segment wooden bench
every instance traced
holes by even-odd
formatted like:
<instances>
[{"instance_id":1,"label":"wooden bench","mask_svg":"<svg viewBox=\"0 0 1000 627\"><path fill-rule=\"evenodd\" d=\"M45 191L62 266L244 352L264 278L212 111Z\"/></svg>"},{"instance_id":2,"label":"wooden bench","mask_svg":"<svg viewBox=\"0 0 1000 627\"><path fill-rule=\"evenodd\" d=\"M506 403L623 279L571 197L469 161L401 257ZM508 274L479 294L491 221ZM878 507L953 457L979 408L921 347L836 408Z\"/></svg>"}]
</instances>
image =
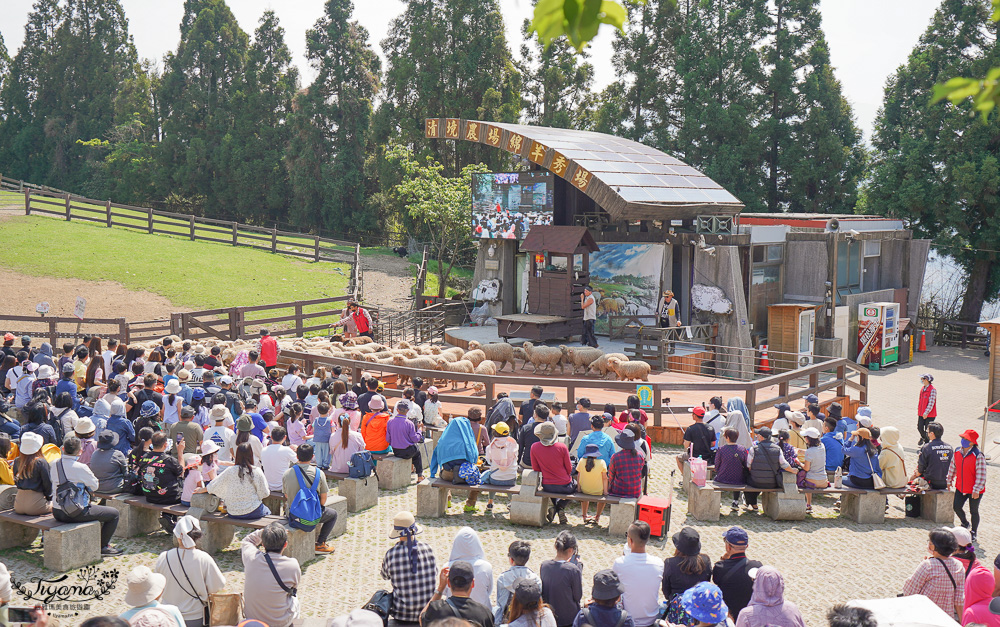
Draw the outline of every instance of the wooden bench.
<instances>
[{"instance_id":1,"label":"wooden bench","mask_svg":"<svg viewBox=\"0 0 1000 627\"><path fill-rule=\"evenodd\" d=\"M485 485L481 484L473 486L465 483L457 484L438 478L428 478L418 484L417 489L417 516L426 517L443 517L446 512L449 491L482 492L488 492L511 495L512 497L520 492L520 485L508 486Z\"/></svg>"},{"instance_id":2,"label":"wooden bench","mask_svg":"<svg viewBox=\"0 0 1000 627\"><path fill-rule=\"evenodd\" d=\"M160 515L165 513L175 516L182 516L188 512L188 507L180 504L164 505L149 503L144 496L139 496L128 493L95 493L94 497L102 500L102 504L116 509L119 513L119 523L114 535L118 537L134 537L148 534L160 529Z\"/></svg>"},{"instance_id":3,"label":"wooden bench","mask_svg":"<svg viewBox=\"0 0 1000 627\"><path fill-rule=\"evenodd\" d=\"M345 473L336 473L330 470L325 470L324 473L328 480L331 479L337 482L338 494L346 499L347 505L347 511L354 513L373 507L377 504L379 486L376 477L372 476L361 479L357 478L351 478Z\"/></svg>"},{"instance_id":4,"label":"wooden bench","mask_svg":"<svg viewBox=\"0 0 1000 627\"><path fill-rule=\"evenodd\" d=\"M539 489L534 493L544 500L546 512L548 508L547 500L562 499L580 502L585 502L610 505L609 512L609 533L612 537L625 535L630 525L636 520L637 512L637 498L628 498L605 495L599 496L586 494L579 492L568 494L549 492Z\"/></svg>"},{"instance_id":5,"label":"wooden bench","mask_svg":"<svg viewBox=\"0 0 1000 627\"><path fill-rule=\"evenodd\" d=\"M66 523L59 522L50 514L39 516L28 516L15 513L12 509L0 511L0 549L31 546L40 531L44 533L43 561L45 568L59 572L66 572L101 560L100 522Z\"/></svg>"}]
</instances>

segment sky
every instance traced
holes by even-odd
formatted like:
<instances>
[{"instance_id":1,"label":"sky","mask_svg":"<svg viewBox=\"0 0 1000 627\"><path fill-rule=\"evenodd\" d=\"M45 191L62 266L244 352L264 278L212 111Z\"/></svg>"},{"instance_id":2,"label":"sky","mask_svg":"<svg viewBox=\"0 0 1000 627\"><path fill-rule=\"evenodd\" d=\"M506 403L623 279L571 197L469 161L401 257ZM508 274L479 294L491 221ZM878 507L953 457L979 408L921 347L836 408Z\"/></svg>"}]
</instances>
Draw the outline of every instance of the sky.
<instances>
[{"instance_id":1,"label":"sky","mask_svg":"<svg viewBox=\"0 0 1000 627\"><path fill-rule=\"evenodd\" d=\"M902 64L924 30L940 0L821 0L823 25L830 47L831 59L867 141L871 136L872 125L881 102L885 79ZM229 4L243 29L252 34L264 10L274 9L286 31L286 40L306 81L315 76L305 58L305 32L321 16L324 2L320 0L296 0L290 3L271 0L229 0ZM160 60L167 51L175 49L179 38L179 25L183 12L183 0L122 0L140 57ZM381 54L379 43L386 36L390 21L404 9L401 0L355 0L355 18L369 30L374 47ZM2 0L3 10L0 30L12 57L23 39L23 27L33 0ZM600 89L617 79L611 63L613 31L603 26L591 49L595 73L595 88ZM516 54L522 41L520 31L523 21L531 15L531 0L500 0L505 19L509 43Z\"/></svg>"}]
</instances>

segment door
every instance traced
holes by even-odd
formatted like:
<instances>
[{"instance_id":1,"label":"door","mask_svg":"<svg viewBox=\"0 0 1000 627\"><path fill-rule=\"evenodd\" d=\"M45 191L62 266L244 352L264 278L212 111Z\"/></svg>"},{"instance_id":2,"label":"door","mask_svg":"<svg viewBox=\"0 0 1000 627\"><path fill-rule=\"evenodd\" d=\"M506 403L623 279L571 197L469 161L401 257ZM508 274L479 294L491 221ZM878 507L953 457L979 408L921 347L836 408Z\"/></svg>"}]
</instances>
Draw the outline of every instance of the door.
<instances>
[{"instance_id":1,"label":"door","mask_svg":"<svg viewBox=\"0 0 1000 627\"><path fill-rule=\"evenodd\" d=\"M813 364L814 343L815 337L815 310L810 309L800 312L799 316L798 335L798 366L801 367Z\"/></svg>"},{"instance_id":2,"label":"door","mask_svg":"<svg viewBox=\"0 0 1000 627\"><path fill-rule=\"evenodd\" d=\"M515 292L516 296L515 311L524 314L527 302L528 272L527 256L523 254L516 256L515 267Z\"/></svg>"}]
</instances>

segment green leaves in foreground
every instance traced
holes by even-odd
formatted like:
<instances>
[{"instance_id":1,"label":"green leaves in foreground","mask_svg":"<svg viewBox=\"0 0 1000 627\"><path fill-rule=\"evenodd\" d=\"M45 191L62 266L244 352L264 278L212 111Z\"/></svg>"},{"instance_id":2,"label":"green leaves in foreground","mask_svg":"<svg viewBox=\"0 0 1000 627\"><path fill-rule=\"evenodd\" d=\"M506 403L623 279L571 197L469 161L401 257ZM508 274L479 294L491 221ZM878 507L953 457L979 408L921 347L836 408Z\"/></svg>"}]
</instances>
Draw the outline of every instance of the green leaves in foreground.
<instances>
[{"instance_id":1,"label":"green leaves in foreground","mask_svg":"<svg viewBox=\"0 0 1000 627\"><path fill-rule=\"evenodd\" d=\"M933 97L930 104L935 104L945 99L956 105L968 98L972 99L973 113L978 112L984 123L996 107L1000 106L1000 67L994 67L988 71L986 77L981 79L973 78L955 77L942 84L938 84L933 87ZM1000 21L1000 0L991 0L993 11L990 18L993 23Z\"/></svg>"},{"instance_id":2,"label":"green leaves in foreground","mask_svg":"<svg viewBox=\"0 0 1000 627\"><path fill-rule=\"evenodd\" d=\"M554 40L564 35L573 47L579 52L597 35L600 24L610 24L623 33L623 26L626 20L626 12L623 6L613 0L539 0L535 6L533 18L529 27L529 32L535 32L546 47Z\"/></svg>"}]
</instances>

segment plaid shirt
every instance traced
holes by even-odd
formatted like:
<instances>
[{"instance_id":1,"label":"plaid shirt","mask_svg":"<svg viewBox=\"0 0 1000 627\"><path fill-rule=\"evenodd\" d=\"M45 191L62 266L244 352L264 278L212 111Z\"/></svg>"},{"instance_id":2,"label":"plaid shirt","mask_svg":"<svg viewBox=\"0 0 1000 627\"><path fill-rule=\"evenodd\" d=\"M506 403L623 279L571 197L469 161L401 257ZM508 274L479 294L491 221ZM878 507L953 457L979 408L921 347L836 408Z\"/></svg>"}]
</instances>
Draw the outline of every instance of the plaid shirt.
<instances>
[{"instance_id":1,"label":"plaid shirt","mask_svg":"<svg viewBox=\"0 0 1000 627\"><path fill-rule=\"evenodd\" d=\"M929 558L922 561L912 576L906 580L903 586L903 595L924 595L936 604L946 613L953 618L957 617L956 606L961 609L964 605L964 581L965 575L963 565L956 558L947 558L943 560ZM945 563L951 574L951 579L945 569Z\"/></svg>"},{"instance_id":2,"label":"plaid shirt","mask_svg":"<svg viewBox=\"0 0 1000 627\"><path fill-rule=\"evenodd\" d=\"M430 546L418 540L413 547L417 554L417 571L413 572L407 543L398 543L388 550L383 560L381 571L382 578L390 580L393 588L393 614L398 621L407 622L417 622L421 612L436 590L439 575L435 557Z\"/></svg>"},{"instance_id":3,"label":"plaid shirt","mask_svg":"<svg viewBox=\"0 0 1000 627\"><path fill-rule=\"evenodd\" d=\"M636 453L626 450L622 450L612 456L609 472L610 483L608 493L612 495L633 498L641 496L642 471L645 461L641 454Z\"/></svg>"},{"instance_id":4,"label":"plaid shirt","mask_svg":"<svg viewBox=\"0 0 1000 627\"><path fill-rule=\"evenodd\" d=\"M964 455L960 447L955 450L947 477L947 485L951 486L955 480L955 489L964 494L981 495L985 490L987 470L985 456L977 449L972 449L969 453L975 457L975 475L971 492L968 490L969 484L968 468L965 462L969 455ZM958 469L960 464L962 468Z\"/></svg>"}]
</instances>

